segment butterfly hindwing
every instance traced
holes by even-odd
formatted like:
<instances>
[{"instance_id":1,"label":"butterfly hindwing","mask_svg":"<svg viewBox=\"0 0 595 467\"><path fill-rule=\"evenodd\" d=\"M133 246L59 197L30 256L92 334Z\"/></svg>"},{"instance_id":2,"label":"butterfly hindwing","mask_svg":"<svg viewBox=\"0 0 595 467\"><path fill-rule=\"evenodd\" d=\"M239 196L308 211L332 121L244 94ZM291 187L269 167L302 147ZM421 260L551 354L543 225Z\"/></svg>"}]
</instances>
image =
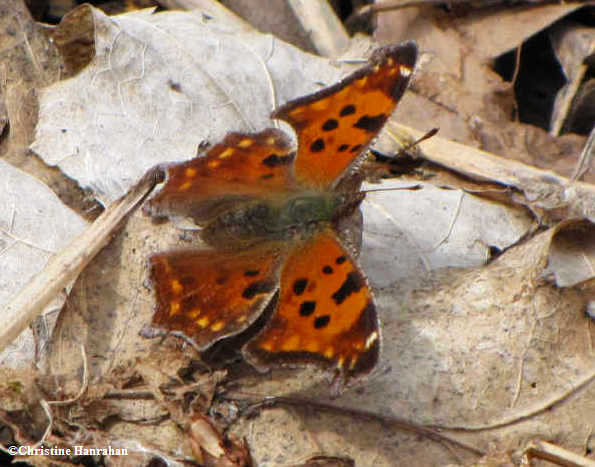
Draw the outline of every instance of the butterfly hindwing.
<instances>
[{"instance_id":1,"label":"butterfly hindwing","mask_svg":"<svg viewBox=\"0 0 595 467\"><path fill-rule=\"evenodd\" d=\"M158 328L182 332L193 340L199 348L204 349L221 338L239 333L249 326L259 316L279 288L280 252L273 246L268 244L241 252L227 252L219 250L180 250L155 254L150 259L151 277L157 300L157 306L153 319L153 325Z\"/></svg>"},{"instance_id":2,"label":"butterfly hindwing","mask_svg":"<svg viewBox=\"0 0 595 467\"><path fill-rule=\"evenodd\" d=\"M318 233L303 243L297 245L284 263L281 275L280 293L277 308L265 328L244 347L244 353L248 360L258 368L265 369L285 364L316 363L338 370L339 374L350 377L368 373L376 364L379 354L380 331L372 294L366 279L357 265L330 228Z\"/></svg>"},{"instance_id":3,"label":"butterfly hindwing","mask_svg":"<svg viewBox=\"0 0 595 467\"><path fill-rule=\"evenodd\" d=\"M324 89L314 94L288 102L273 113L271 117L287 121L296 132L298 140L298 152L294 166L296 180L303 185L325 190L335 185L350 165L357 160L384 125L396 107L407 86L414 67L417 55L417 47L412 41L401 45L384 47L376 50L370 59L370 63L347 77L339 83Z\"/></svg>"}]
</instances>

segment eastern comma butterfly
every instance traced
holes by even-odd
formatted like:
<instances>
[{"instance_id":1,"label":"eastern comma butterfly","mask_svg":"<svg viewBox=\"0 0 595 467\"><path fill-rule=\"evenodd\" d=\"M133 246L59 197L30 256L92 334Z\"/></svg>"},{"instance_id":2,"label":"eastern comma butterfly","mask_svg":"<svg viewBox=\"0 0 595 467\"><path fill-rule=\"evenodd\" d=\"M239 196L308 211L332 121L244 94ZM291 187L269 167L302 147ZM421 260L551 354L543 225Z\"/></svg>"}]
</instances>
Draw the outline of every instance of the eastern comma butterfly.
<instances>
[{"instance_id":1,"label":"eastern comma butterfly","mask_svg":"<svg viewBox=\"0 0 595 467\"><path fill-rule=\"evenodd\" d=\"M152 326L181 332L192 339L202 351L218 340L242 332L257 319L272 300L276 303L273 314L263 329L244 346L243 354L252 365L261 370L284 365L314 364L331 370L345 382L370 372L379 360L380 330L372 293L365 277L340 238L337 223L356 212L365 195L343 183L390 116L407 87L416 62L417 46L411 41L400 45L383 47L374 52L368 64L336 84L313 94L288 102L273 113L272 118L287 121L297 133L298 149L294 151L288 138L282 131L270 128L258 133L230 133L202 157L162 167L167 177L164 187L147 204L145 211L154 216L181 215L191 218L201 229L201 237L212 249L161 252L150 257L151 276L158 301Z\"/></svg>"}]
</instances>

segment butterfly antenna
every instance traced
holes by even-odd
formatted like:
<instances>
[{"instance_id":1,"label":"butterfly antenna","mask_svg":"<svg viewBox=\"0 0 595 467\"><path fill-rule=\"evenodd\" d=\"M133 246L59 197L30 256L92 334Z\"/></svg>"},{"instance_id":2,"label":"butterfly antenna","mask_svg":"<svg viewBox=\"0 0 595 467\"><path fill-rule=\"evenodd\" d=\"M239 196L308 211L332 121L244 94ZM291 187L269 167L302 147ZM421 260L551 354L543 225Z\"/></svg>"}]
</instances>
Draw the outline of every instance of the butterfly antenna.
<instances>
[{"instance_id":1,"label":"butterfly antenna","mask_svg":"<svg viewBox=\"0 0 595 467\"><path fill-rule=\"evenodd\" d=\"M439 130L439 128L433 128L427 132L422 136L413 142L404 147L400 149L395 157L407 151L416 146L422 142L436 135Z\"/></svg>"},{"instance_id":2,"label":"butterfly antenna","mask_svg":"<svg viewBox=\"0 0 595 467\"><path fill-rule=\"evenodd\" d=\"M402 148L394 157L396 158L398 155L403 153L414 147L424 141L434 136L439 130L439 128L433 128L427 132L422 136L413 142ZM373 192L384 191L417 190L421 189L423 187L419 184L414 185L406 187L385 188L366 190L362 190L358 193L369 193Z\"/></svg>"},{"instance_id":3,"label":"butterfly antenna","mask_svg":"<svg viewBox=\"0 0 595 467\"><path fill-rule=\"evenodd\" d=\"M399 191L414 191L422 189L422 185L420 184L414 184L416 185L400 187L387 188L383 188L364 190L359 191L358 193L362 193L365 194L373 192Z\"/></svg>"},{"instance_id":4,"label":"butterfly antenna","mask_svg":"<svg viewBox=\"0 0 595 467\"><path fill-rule=\"evenodd\" d=\"M439 128L433 128L424 134L423 136L401 148L395 155L391 156L386 155L376 150L372 149L370 150L375 157L378 162L386 162L395 163L396 159L401 155L422 142L434 136L439 130Z\"/></svg>"}]
</instances>

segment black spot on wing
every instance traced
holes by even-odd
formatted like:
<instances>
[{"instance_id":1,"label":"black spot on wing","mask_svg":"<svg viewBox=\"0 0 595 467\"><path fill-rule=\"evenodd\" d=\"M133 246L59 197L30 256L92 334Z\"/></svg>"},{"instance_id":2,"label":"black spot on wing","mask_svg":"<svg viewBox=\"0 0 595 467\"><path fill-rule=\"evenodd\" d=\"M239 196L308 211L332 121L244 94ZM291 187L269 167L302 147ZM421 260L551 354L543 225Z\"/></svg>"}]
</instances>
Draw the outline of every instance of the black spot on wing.
<instances>
[{"instance_id":1,"label":"black spot on wing","mask_svg":"<svg viewBox=\"0 0 595 467\"><path fill-rule=\"evenodd\" d=\"M308 283L308 280L305 278L301 278L294 281L293 286L293 290L296 295L301 295L305 290Z\"/></svg>"},{"instance_id":2,"label":"black spot on wing","mask_svg":"<svg viewBox=\"0 0 595 467\"><path fill-rule=\"evenodd\" d=\"M360 273L356 271L351 271L347 276L347 277L339 289L334 293L333 292L332 298L338 305L342 303L353 293L358 292L362 288L364 284L364 280Z\"/></svg>"},{"instance_id":3,"label":"black spot on wing","mask_svg":"<svg viewBox=\"0 0 595 467\"><path fill-rule=\"evenodd\" d=\"M293 155L280 156L276 154L272 154L262 160L262 164L267 166L273 168L278 166L287 165L291 163L293 159Z\"/></svg>"},{"instance_id":4,"label":"black spot on wing","mask_svg":"<svg viewBox=\"0 0 595 467\"><path fill-rule=\"evenodd\" d=\"M335 119L328 119L322 126L322 130L325 131L331 131L337 128L338 126L338 121Z\"/></svg>"},{"instance_id":5,"label":"black spot on wing","mask_svg":"<svg viewBox=\"0 0 595 467\"><path fill-rule=\"evenodd\" d=\"M268 281L256 281L251 283L248 287L246 287L242 293L242 297L249 300L253 299L257 295L270 292L274 290L275 286L274 282Z\"/></svg>"},{"instance_id":6,"label":"black spot on wing","mask_svg":"<svg viewBox=\"0 0 595 467\"><path fill-rule=\"evenodd\" d=\"M330 320L330 316L328 315L324 315L317 317L314 321L314 326L316 329L320 329L325 327L329 324Z\"/></svg>"},{"instance_id":7,"label":"black spot on wing","mask_svg":"<svg viewBox=\"0 0 595 467\"><path fill-rule=\"evenodd\" d=\"M328 265L325 265L322 270L323 273L326 274L332 274L334 272L332 267Z\"/></svg>"},{"instance_id":8,"label":"black spot on wing","mask_svg":"<svg viewBox=\"0 0 595 467\"><path fill-rule=\"evenodd\" d=\"M314 301L305 301L301 303L299 312L301 316L302 316L306 317L311 315L315 310L316 306L316 302Z\"/></svg>"},{"instance_id":9,"label":"black spot on wing","mask_svg":"<svg viewBox=\"0 0 595 467\"><path fill-rule=\"evenodd\" d=\"M359 151L362 147L362 145L358 144L359 145L355 145L351 148L350 152L352 153L355 153Z\"/></svg>"},{"instance_id":10,"label":"black spot on wing","mask_svg":"<svg viewBox=\"0 0 595 467\"><path fill-rule=\"evenodd\" d=\"M355 106L350 104L343 107L340 112L340 116L344 117L355 113L356 109Z\"/></svg>"},{"instance_id":11,"label":"black spot on wing","mask_svg":"<svg viewBox=\"0 0 595 467\"><path fill-rule=\"evenodd\" d=\"M358 120L354 125L355 128L361 129L367 132L374 133L379 131L387 120L387 116L384 114L378 114L380 115L373 116L365 115Z\"/></svg>"},{"instance_id":12,"label":"black spot on wing","mask_svg":"<svg viewBox=\"0 0 595 467\"><path fill-rule=\"evenodd\" d=\"M324 150L325 148L325 144L323 139L321 138L317 138L310 146L310 151L313 152L320 152Z\"/></svg>"}]
</instances>

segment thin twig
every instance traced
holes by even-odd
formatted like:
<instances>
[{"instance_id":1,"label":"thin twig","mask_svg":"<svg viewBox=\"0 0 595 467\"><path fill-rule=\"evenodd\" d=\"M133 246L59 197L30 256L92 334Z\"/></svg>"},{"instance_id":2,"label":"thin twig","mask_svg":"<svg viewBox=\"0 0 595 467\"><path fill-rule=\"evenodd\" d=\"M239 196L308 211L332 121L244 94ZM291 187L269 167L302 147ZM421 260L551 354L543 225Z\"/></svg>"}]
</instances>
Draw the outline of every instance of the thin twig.
<instances>
[{"instance_id":1,"label":"thin twig","mask_svg":"<svg viewBox=\"0 0 595 467\"><path fill-rule=\"evenodd\" d=\"M473 445L468 444L438 432L428 427L420 426L396 417L388 416L383 416L370 412L349 408L340 407L329 404L307 399L300 398L280 397L265 397L257 400L244 411L244 415L248 415L256 411L281 405L287 405L297 407L310 407L318 410L325 411L367 419L395 426L406 431L417 433L430 439L437 442L446 442L466 450L479 456L483 456L487 453ZM243 392L229 392L221 396L224 399L236 402L244 400L249 402L259 396L249 395Z\"/></svg>"},{"instance_id":2,"label":"thin twig","mask_svg":"<svg viewBox=\"0 0 595 467\"><path fill-rule=\"evenodd\" d=\"M515 93L515 87L520 71L520 64L522 48L522 43L516 48L515 61L515 67L513 72L513 76L511 80L511 85L513 93L514 98L513 103L514 101L515 121L518 122L519 120L518 109L518 105Z\"/></svg>"},{"instance_id":3,"label":"thin twig","mask_svg":"<svg viewBox=\"0 0 595 467\"><path fill-rule=\"evenodd\" d=\"M88 359L84 345L80 344L80 349L82 354L83 362L83 372L81 388L76 396L67 400L43 401L49 405L63 406L71 404L79 400L84 394L88 387Z\"/></svg>"},{"instance_id":4,"label":"thin twig","mask_svg":"<svg viewBox=\"0 0 595 467\"><path fill-rule=\"evenodd\" d=\"M577 381L573 387L561 393L554 395L540 404L521 412L491 423L475 425L432 425L436 429L470 432L483 431L500 428L524 421L541 414L558 404L563 402L590 384L595 378L595 367L590 372Z\"/></svg>"},{"instance_id":5,"label":"thin twig","mask_svg":"<svg viewBox=\"0 0 595 467\"><path fill-rule=\"evenodd\" d=\"M46 428L40 440L33 445L33 449L40 447L45 441L51 432L53 424L53 417L48 403L44 400L40 400L40 404L44 411L48 419L48 423Z\"/></svg>"},{"instance_id":6,"label":"thin twig","mask_svg":"<svg viewBox=\"0 0 595 467\"><path fill-rule=\"evenodd\" d=\"M524 363L526 355L530 347L531 342L533 338L534 332L536 326L537 320L535 313L534 313L531 330L528 338L527 343L520 360L520 365L518 373L517 383L514 396L511 402L511 408L514 408L517 402L520 395L522 384L522 380L524 367Z\"/></svg>"}]
</instances>

